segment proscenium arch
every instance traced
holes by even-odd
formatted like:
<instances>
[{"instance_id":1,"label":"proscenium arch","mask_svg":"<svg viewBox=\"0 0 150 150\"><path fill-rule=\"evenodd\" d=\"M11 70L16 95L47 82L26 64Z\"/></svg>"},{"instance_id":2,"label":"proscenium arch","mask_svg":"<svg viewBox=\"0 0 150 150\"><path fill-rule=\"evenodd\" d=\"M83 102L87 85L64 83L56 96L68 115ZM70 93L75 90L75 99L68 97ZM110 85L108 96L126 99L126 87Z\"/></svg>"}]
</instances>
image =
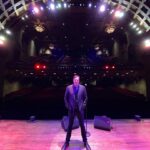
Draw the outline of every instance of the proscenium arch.
<instances>
[{"instance_id":1,"label":"proscenium arch","mask_svg":"<svg viewBox=\"0 0 150 150\"><path fill-rule=\"evenodd\" d=\"M146 5L146 2L148 2L148 0L103 0L106 2L110 4L115 5L115 4L120 5L127 11L129 10L133 15L133 20L135 19L139 21L139 24L143 26L147 32L150 30L150 10L149 6ZM35 2L34 0L0 0L0 30L3 29L4 29L5 25L12 15L13 16L18 16L23 12L27 11L28 5ZM47 2L45 0L41 0L45 3Z\"/></svg>"}]
</instances>

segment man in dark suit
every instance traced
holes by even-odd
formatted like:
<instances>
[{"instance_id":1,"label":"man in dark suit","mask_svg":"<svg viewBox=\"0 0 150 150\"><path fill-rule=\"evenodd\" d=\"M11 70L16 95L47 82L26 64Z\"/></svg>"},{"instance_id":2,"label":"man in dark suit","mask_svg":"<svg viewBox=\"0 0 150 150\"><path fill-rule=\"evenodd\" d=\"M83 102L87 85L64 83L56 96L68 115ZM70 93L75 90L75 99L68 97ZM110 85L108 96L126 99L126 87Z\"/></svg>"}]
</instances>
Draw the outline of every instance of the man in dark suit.
<instances>
[{"instance_id":1,"label":"man in dark suit","mask_svg":"<svg viewBox=\"0 0 150 150\"><path fill-rule=\"evenodd\" d=\"M65 144L63 145L62 150L64 150L69 146L69 142L71 137L72 128L74 120L75 114L78 118L81 129L81 132L84 144L85 147L89 150L90 148L90 146L88 144L86 134L84 123L84 108L86 107L87 101L87 94L85 86L81 85L80 82L80 77L78 75L74 75L73 80L73 84L66 87L65 95L64 97L65 105L68 110L69 119L69 123L67 132Z\"/></svg>"}]
</instances>

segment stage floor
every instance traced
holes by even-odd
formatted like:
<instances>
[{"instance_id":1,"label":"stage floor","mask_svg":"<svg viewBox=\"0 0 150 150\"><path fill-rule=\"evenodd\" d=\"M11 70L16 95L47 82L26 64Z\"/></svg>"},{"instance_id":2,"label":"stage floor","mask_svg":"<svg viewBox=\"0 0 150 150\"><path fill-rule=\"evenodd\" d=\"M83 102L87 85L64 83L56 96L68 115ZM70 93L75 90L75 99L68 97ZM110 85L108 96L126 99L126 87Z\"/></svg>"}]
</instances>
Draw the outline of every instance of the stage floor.
<instances>
[{"instance_id":1,"label":"stage floor","mask_svg":"<svg viewBox=\"0 0 150 150\"><path fill-rule=\"evenodd\" d=\"M34 122L15 120L0 120L0 150L61 150L61 146L63 145L65 139L66 133L61 126L61 120L46 120L44 121L38 120ZM87 137L92 150L150 150L150 119L143 119L142 121L138 122L135 120L119 119L121 120L112 120L112 124L113 128L111 131L106 131L98 129L94 129L93 120L88 120L88 130L92 136ZM69 150L84 150L82 139L80 133L80 128L73 130L70 145Z\"/></svg>"}]
</instances>

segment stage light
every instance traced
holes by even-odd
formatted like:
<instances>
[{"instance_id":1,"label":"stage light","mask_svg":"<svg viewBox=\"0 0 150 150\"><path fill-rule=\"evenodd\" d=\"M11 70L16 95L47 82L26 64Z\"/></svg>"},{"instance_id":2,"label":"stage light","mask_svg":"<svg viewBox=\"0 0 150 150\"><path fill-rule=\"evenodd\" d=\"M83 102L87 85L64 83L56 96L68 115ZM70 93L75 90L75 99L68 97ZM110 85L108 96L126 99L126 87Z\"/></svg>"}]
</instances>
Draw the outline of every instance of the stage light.
<instances>
[{"instance_id":1,"label":"stage light","mask_svg":"<svg viewBox=\"0 0 150 150\"><path fill-rule=\"evenodd\" d=\"M41 65L39 64L35 64L34 69L36 70L40 70L41 69Z\"/></svg>"},{"instance_id":2,"label":"stage light","mask_svg":"<svg viewBox=\"0 0 150 150\"><path fill-rule=\"evenodd\" d=\"M131 21L130 26L133 26L135 24L132 22Z\"/></svg>"},{"instance_id":3,"label":"stage light","mask_svg":"<svg viewBox=\"0 0 150 150\"><path fill-rule=\"evenodd\" d=\"M45 69L48 67L45 65L42 66L44 70Z\"/></svg>"},{"instance_id":4,"label":"stage light","mask_svg":"<svg viewBox=\"0 0 150 150\"><path fill-rule=\"evenodd\" d=\"M53 3L50 4L50 9L53 10L55 10L55 4Z\"/></svg>"},{"instance_id":5,"label":"stage light","mask_svg":"<svg viewBox=\"0 0 150 150\"><path fill-rule=\"evenodd\" d=\"M109 35L110 34L114 32L116 28L114 24L107 24L105 29L105 33L106 31Z\"/></svg>"},{"instance_id":6,"label":"stage light","mask_svg":"<svg viewBox=\"0 0 150 150\"><path fill-rule=\"evenodd\" d=\"M150 39L146 39L144 42L145 49L146 48L150 48Z\"/></svg>"},{"instance_id":7,"label":"stage light","mask_svg":"<svg viewBox=\"0 0 150 150\"><path fill-rule=\"evenodd\" d=\"M25 20L25 18L23 17L20 18L23 20Z\"/></svg>"},{"instance_id":8,"label":"stage light","mask_svg":"<svg viewBox=\"0 0 150 150\"><path fill-rule=\"evenodd\" d=\"M109 69L109 66L107 65L106 64L104 68L107 70Z\"/></svg>"},{"instance_id":9,"label":"stage light","mask_svg":"<svg viewBox=\"0 0 150 150\"><path fill-rule=\"evenodd\" d=\"M40 10L42 10L43 12L44 9L41 5Z\"/></svg>"},{"instance_id":10,"label":"stage light","mask_svg":"<svg viewBox=\"0 0 150 150\"><path fill-rule=\"evenodd\" d=\"M114 11L114 9L110 11L110 13L111 15Z\"/></svg>"},{"instance_id":11,"label":"stage light","mask_svg":"<svg viewBox=\"0 0 150 150\"><path fill-rule=\"evenodd\" d=\"M98 55L102 55L102 51L97 51L96 55L97 54Z\"/></svg>"},{"instance_id":12,"label":"stage light","mask_svg":"<svg viewBox=\"0 0 150 150\"><path fill-rule=\"evenodd\" d=\"M26 13L25 18L29 18L27 14Z\"/></svg>"},{"instance_id":13,"label":"stage light","mask_svg":"<svg viewBox=\"0 0 150 150\"><path fill-rule=\"evenodd\" d=\"M39 12L39 8L34 6L33 9L33 13L38 14Z\"/></svg>"},{"instance_id":14,"label":"stage light","mask_svg":"<svg viewBox=\"0 0 150 150\"><path fill-rule=\"evenodd\" d=\"M11 35L12 34L10 30L6 29L8 30L5 30L6 34Z\"/></svg>"},{"instance_id":15,"label":"stage light","mask_svg":"<svg viewBox=\"0 0 150 150\"><path fill-rule=\"evenodd\" d=\"M50 43L49 48L53 50L54 48L54 44L51 44Z\"/></svg>"},{"instance_id":16,"label":"stage light","mask_svg":"<svg viewBox=\"0 0 150 150\"><path fill-rule=\"evenodd\" d=\"M115 17L120 18L122 18L124 16L124 12L123 11L117 10L115 13Z\"/></svg>"},{"instance_id":17,"label":"stage light","mask_svg":"<svg viewBox=\"0 0 150 150\"><path fill-rule=\"evenodd\" d=\"M65 2L64 4L64 8L67 8L67 4Z\"/></svg>"},{"instance_id":18,"label":"stage light","mask_svg":"<svg viewBox=\"0 0 150 150\"><path fill-rule=\"evenodd\" d=\"M47 49L45 52L45 54L50 55L52 55L52 51L51 53L50 49Z\"/></svg>"},{"instance_id":19,"label":"stage light","mask_svg":"<svg viewBox=\"0 0 150 150\"><path fill-rule=\"evenodd\" d=\"M106 10L106 6L105 5L101 5L99 9L100 12L104 12Z\"/></svg>"},{"instance_id":20,"label":"stage light","mask_svg":"<svg viewBox=\"0 0 150 150\"><path fill-rule=\"evenodd\" d=\"M144 32L141 30L140 30L136 33L141 34Z\"/></svg>"},{"instance_id":21,"label":"stage light","mask_svg":"<svg viewBox=\"0 0 150 150\"><path fill-rule=\"evenodd\" d=\"M136 28L137 26L137 24L135 24L134 23L133 28Z\"/></svg>"},{"instance_id":22,"label":"stage light","mask_svg":"<svg viewBox=\"0 0 150 150\"><path fill-rule=\"evenodd\" d=\"M2 35L0 35L0 40L4 42L6 41L6 37Z\"/></svg>"},{"instance_id":23,"label":"stage light","mask_svg":"<svg viewBox=\"0 0 150 150\"><path fill-rule=\"evenodd\" d=\"M4 41L0 40L0 45L4 45Z\"/></svg>"},{"instance_id":24,"label":"stage light","mask_svg":"<svg viewBox=\"0 0 150 150\"><path fill-rule=\"evenodd\" d=\"M139 31L141 29L138 27L137 26L136 31Z\"/></svg>"},{"instance_id":25,"label":"stage light","mask_svg":"<svg viewBox=\"0 0 150 150\"><path fill-rule=\"evenodd\" d=\"M92 7L92 3L89 3L88 6L90 9Z\"/></svg>"},{"instance_id":26,"label":"stage light","mask_svg":"<svg viewBox=\"0 0 150 150\"><path fill-rule=\"evenodd\" d=\"M114 66L113 64L112 69L115 69L115 65Z\"/></svg>"},{"instance_id":27,"label":"stage light","mask_svg":"<svg viewBox=\"0 0 150 150\"><path fill-rule=\"evenodd\" d=\"M58 3L57 6L58 9L62 8L62 7L61 3Z\"/></svg>"},{"instance_id":28,"label":"stage light","mask_svg":"<svg viewBox=\"0 0 150 150\"><path fill-rule=\"evenodd\" d=\"M97 51L100 49L99 44L96 44L94 48L95 48L96 52Z\"/></svg>"}]
</instances>

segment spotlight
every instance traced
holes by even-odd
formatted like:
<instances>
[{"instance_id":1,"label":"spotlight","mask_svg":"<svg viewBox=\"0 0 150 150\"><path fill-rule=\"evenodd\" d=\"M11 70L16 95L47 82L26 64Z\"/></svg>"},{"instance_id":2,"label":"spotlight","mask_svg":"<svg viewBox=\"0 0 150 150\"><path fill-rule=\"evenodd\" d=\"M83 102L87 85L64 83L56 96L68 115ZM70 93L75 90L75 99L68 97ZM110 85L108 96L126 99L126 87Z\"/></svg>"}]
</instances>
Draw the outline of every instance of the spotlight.
<instances>
[{"instance_id":1,"label":"spotlight","mask_svg":"<svg viewBox=\"0 0 150 150\"><path fill-rule=\"evenodd\" d=\"M4 42L6 41L6 37L2 35L0 35L0 40Z\"/></svg>"},{"instance_id":2,"label":"spotlight","mask_svg":"<svg viewBox=\"0 0 150 150\"><path fill-rule=\"evenodd\" d=\"M20 18L23 20L25 20L25 18L23 17Z\"/></svg>"},{"instance_id":3,"label":"spotlight","mask_svg":"<svg viewBox=\"0 0 150 150\"><path fill-rule=\"evenodd\" d=\"M99 9L100 12L104 12L106 10L106 6L105 5L101 5Z\"/></svg>"},{"instance_id":4,"label":"spotlight","mask_svg":"<svg viewBox=\"0 0 150 150\"><path fill-rule=\"evenodd\" d=\"M140 30L136 33L141 34L144 32L141 30Z\"/></svg>"},{"instance_id":5,"label":"spotlight","mask_svg":"<svg viewBox=\"0 0 150 150\"><path fill-rule=\"evenodd\" d=\"M27 14L26 13L25 18L29 18Z\"/></svg>"},{"instance_id":6,"label":"spotlight","mask_svg":"<svg viewBox=\"0 0 150 150\"><path fill-rule=\"evenodd\" d=\"M54 44L50 44L49 47L50 49L54 49Z\"/></svg>"},{"instance_id":7,"label":"spotlight","mask_svg":"<svg viewBox=\"0 0 150 150\"><path fill-rule=\"evenodd\" d=\"M36 70L40 70L41 69L41 65L39 64L35 64L34 69Z\"/></svg>"},{"instance_id":8,"label":"spotlight","mask_svg":"<svg viewBox=\"0 0 150 150\"><path fill-rule=\"evenodd\" d=\"M148 39L144 41L144 44L145 48L150 48L150 39Z\"/></svg>"},{"instance_id":9,"label":"spotlight","mask_svg":"<svg viewBox=\"0 0 150 150\"><path fill-rule=\"evenodd\" d=\"M55 10L55 4L53 3L50 4L50 9L53 10Z\"/></svg>"},{"instance_id":10,"label":"spotlight","mask_svg":"<svg viewBox=\"0 0 150 150\"><path fill-rule=\"evenodd\" d=\"M141 29L138 27L137 26L136 31L139 31Z\"/></svg>"},{"instance_id":11,"label":"spotlight","mask_svg":"<svg viewBox=\"0 0 150 150\"><path fill-rule=\"evenodd\" d=\"M64 4L64 8L67 8L67 4L65 2Z\"/></svg>"},{"instance_id":12,"label":"spotlight","mask_svg":"<svg viewBox=\"0 0 150 150\"><path fill-rule=\"evenodd\" d=\"M113 64L112 69L115 69L115 65L114 66Z\"/></svg>"},{"instance_id":13,"label":"spotlight","mask_svg":"<svg viewBox=\"0 0 150 150\"><path fill-rule=\"evenodd\" d=\"M98 50L96 54L98 55L102 55L102 51L99 50L99 52Z\"/></svg>"},{"instance_id":14,"label":"spotlight","mask_svg":"<svg viewBox=\"0 0 150 150\"><path fill-rule=\"evenodd\" d=\"M106 65L103 67L107 70L110 68L108 67L110 66Z\"/></svg>"},{"instance_id":15,"label":"spotlight","mask_svg":"<svg viewBox=\"0 0 150 150\"><path fill-rule=\"evenodd\" d=\"M111 15L114 11L114 9L110 11L110 13Z\"/></svg>"},{"instance_id":16,"label":"spotlight","mask_svg":"<svg viewBox=\"0 0 150 150\"><path fill-rule=\"evenodd\" d=\"M122 18L124 16L124 12L123 11L117 10L115 13L115 17L120 18Z\"/></svg>"},{"instance_id":17,"label":"spotlight","mask_svg":"<svg viewBox=\"0 0 150 150\"><path fill-rule=\"evenodd\" d=\"M134 23L133 28L136 28L137 26L137 24L135 24Z\"/></svg>"},{"instance_id":18,"label":"spotlight","mask_svg":"<svg viewBox=\"0 0 150 150\"><path fill-rule=\"evenodd\" d=\"M107 24L105 29L105 33L106 31L109 35L110 34L114 32L116 28L114 24Z\"/></svg>"},{"instance_id":19,"label":"spotlight","mask_svg":"<svg viewBox=\"0 0 150 150\"><path fill-rule=\"evenodd\" d=\"M59 3L57 5L58 10L59 9L63 6Z\"/></svg>"},{"instance_id":20,"label":"spotlight","mask_svg":"<svg viewBox=\"0 0 150 150\"><path fill-rule=\"evenodd\" d=\"M48 67L45 65L43 65L43 69L46 69Z\"/></svg>"},{"instance_id":21,"label":"spotlight","mask_svg":"<svg viewBox=\"0 0 150 150\"><path fill-rule=\"evenodd\" d=\"M7 29L5 32L7 33L5 34L11 35L12 34L11 31Z\"/></svg>"},{"instance_id":22,"label":"spotlight","mask_svg":"<svg viewBox=\"0 0 150 150\"><path fill-rule=\"evenodd\" d=\"M131 21L130 26L134 25L133 21L132 23Z\"/></svg>"},{"instance_id":23,"label":"spotlight","mask_svg":"<svg viewBox=\"0 0 150 150\"><path fill-rule=\"evenodd\" d=\"M41 5L40 10L42 10L43 12L44 9Z\"/></svg>"},{"instance_id":24,"label":"spotlight","mask_svg":"<svg viewBox=\"0 0 150 150\"><path fill-rule=\"evenodd\" d=\"M0 45L4 45L4 41L0 40Z\"/></svg>"},{"instance_id":25,"label":"spotlight","mask_svg":"<svg viewBox=\"0 0 150 150\"><path fill-rule=\"evenodd\" d=\"M88 6L90 9L92 7L92 3L89 3Z\"/></svg>"},{"instance_id":26,"label":"spotlight","mask_svg":"<svg viewBox=\"0 0 150 150\"><path fill-rule=\"evenodd\" d=\"M39 12L39 8L38 8L34 6L33 11L33 13L38 14Z\"/></svg>"}]
</instances>

